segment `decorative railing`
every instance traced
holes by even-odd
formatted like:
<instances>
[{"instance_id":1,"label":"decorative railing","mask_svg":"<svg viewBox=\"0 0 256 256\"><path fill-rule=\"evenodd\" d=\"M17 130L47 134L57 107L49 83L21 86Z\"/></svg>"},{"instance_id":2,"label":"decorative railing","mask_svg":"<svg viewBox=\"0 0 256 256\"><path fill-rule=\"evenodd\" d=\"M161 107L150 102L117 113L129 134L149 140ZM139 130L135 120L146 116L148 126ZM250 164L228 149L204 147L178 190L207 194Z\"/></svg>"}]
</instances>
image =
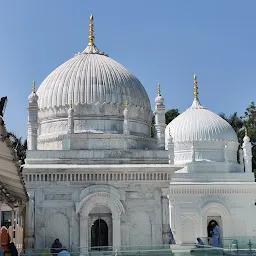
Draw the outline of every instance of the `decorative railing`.
<instances>
[{"instance_id":1,"label":"decorative railing","mask_svg":"<svg viewBox=\"0 0 256 256\"><path fill-rule=\"evenodd\" d=\"M25 182L48 182L57 181L61 182L88 181L136 181L134 180L141 181L170 181L170 174L168 173L153 172L148 173L144 172L122 173L107 173L102 172L103 173L54 173L24 174Z\"/></svg>"}]
</instances>

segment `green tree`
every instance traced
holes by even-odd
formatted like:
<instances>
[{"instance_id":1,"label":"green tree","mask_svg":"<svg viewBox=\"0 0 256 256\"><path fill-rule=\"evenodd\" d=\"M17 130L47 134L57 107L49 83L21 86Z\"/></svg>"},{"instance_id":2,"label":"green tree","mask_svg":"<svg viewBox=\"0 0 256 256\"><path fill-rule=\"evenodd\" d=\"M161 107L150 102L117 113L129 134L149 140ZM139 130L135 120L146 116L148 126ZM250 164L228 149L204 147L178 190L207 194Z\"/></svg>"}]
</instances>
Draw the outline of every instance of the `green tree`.
<instances>
[{"instance_id":1,"label":"green tree","mask_svg":"<svg viewBox=\"0 0 256 256\"><path fill-rule=\"evenodd\" d=\"M178 109L172 109L168 110L165 114L166 122L167 125L180 114Z\"/></svg>"},{"instance_id":2,"label":"green tree","mask_svg":"<svg viewBox=\"0 0 256 256\"><path fill-rule=\"evenodd\" d=\"M256 172L256 107L254 102L251 102L249 106L247 108L242 119L247 130L248 136L249 136L253 147L252 150L253 159L252 162L252 167L255 174ZM245 132L243 129L243 134L244 136Z\"/></svg>"},{"instance_id":3,"label":"green tree","mask_svg":"<svg viewBox=\"0 0 256 256\"><path fill-rule=\"evenodd\" d=\"M169 110L165 113L166 125L167 123L167 125L180 114L178 109L171 109ZM155 126L154 128L155 123L155 119L154 115L152 119L151 130L151 137L154 137L155 131Z\"/></svg>"},{"instance_id":4,"label":"green tree","mask_svg":"<svg viewBox=\"0 0 256 256\"><path fill-rule=\"evenodd\" d=\"M220 113L219 116L223 118L225 120L230 124L237 134L240 145L242 145L244 134L244 132L242 128L244 127L244 123L241 117L238 116L237 112L235 112L229 116L225 116L227 115L223 113Z\"/></svg>"},{"instance_id":5,"label":"green tree","mask_svg":"<svg viewBox=\"0 0 256 256\"><path fill-rule=\"evenodd\" d=\"M243 126L243 121L240 116L239 118L237 112L234 113L229 116L227 116L223 113L220 113L219 116L220 116L228 122L233 128L237 134L238 134L238 133L241 129Z\"/></svg>"},{"instance_id":6,"label":"green tree","mask_svg":"<svg viewBox=\"0 0 256 256\"><path fill-rule=\"evenodd\" d=\"M26 163L25 162L27 146L27 140L25 140L23 141L21 137L18 137L15 133L9 132L8 131L8 136L12 144L12 146L16 152L17 155L22 164Z\"/></svg>"}]
</instances>

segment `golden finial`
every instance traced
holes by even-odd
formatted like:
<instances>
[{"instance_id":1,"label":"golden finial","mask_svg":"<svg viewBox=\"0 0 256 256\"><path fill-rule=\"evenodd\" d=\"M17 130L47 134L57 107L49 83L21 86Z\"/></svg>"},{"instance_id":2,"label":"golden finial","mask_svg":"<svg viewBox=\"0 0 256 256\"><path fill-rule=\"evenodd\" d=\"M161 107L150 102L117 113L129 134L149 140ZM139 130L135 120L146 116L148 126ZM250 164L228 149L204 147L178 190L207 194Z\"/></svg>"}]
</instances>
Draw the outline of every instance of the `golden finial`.
<instances>
[{"instance_id":1,"label":"golden finial","mask_svg":"<svg viewBox=\"0 0 256 256\"><path fill-rule=\"evenodd\" d=\"M36 87L36 83L37 82L33 81L32 90L33 93L35 93Z\"/></svg>"},{"instance_id":2,"label":"golden finial","mask_svg":"<svg viewBox=\"0 0 256 256\"><path fill-rule=\"evenodd\" d=\"M158 96L161 96L161 92L160 83L158 83Z\"/></svg>"},{"instance_id":3,"label":"golden finial","mask_svg":"<svg viewBox=\"0 0 256 256\"><path fill-rule=\"evenodd\" d=\"M245 129L245 136L248 136L248 132L246 126Z\"/></svg>"},{"instance_id":4,"label":"golden finial","mask_svg":"<svg viewBox=\"0 0 256 256\"><path fill-rule=\"evenodd\" d=\"M124 105L126 109L127 107L128 109L128 101L126 100Z\"/></svg>"},{"instance_id":5,"label":"golden finial","mask_svg":"<svg viewBox=\"0 0 256 256\"><path fill-rule=\"evenodd\" d=\"M194 99L198 99L198 86L197 77L194 73Z\"/></svg>"},{"instance_id":6,"label":"golden finial","mask_svg":"<svg viewBox=\"0 0 256 256\"><path fill-rule=\"evenodd\" d=\"M93 27L94 29L94 23L93 25L94 18L92 14L91 14L90 18L89 31L89 46L93 46L94 44L94 38L93 31L94 33Z\"/></svg>"}]
</instances>

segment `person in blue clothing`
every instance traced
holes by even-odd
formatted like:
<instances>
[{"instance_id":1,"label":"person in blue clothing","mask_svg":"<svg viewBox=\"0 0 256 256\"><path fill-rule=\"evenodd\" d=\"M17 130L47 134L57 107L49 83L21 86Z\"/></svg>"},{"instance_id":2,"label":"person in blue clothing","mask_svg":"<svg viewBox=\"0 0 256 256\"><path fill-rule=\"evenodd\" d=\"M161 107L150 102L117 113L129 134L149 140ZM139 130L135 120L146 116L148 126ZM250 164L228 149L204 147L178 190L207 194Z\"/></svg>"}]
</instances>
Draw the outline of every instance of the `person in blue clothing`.
<instances>
[{"instance_id":1,"label":"person in blue clothing","mask_svg":"<svg viewBox=\"0 0 256 256\"><path fill-rule=\"evenodd\" d=\"M211 224L213 228L212 233L212 235L211 246L216 247L220 247L220 229L216 222L212 222L212 224Z\"/></svg>"},{"instance_id":2,"label":"person in blue clothing","mask_svg":"<svg viewBox=\"0 0 256 256\"><path fill-rule=\"evenodd\" d=\"M170 227L169 234L169 244L176 244L173 234L173 233Z\"/></svg>"}]
</instances>

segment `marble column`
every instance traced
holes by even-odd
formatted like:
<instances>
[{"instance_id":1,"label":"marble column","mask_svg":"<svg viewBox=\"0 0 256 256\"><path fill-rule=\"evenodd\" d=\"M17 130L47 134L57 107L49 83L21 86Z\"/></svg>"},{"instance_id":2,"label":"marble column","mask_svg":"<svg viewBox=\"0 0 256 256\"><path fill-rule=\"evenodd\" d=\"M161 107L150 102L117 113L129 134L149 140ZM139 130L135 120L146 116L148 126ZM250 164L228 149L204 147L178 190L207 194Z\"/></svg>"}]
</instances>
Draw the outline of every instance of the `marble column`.
<instances>
[{"instance_id":1,"label":"marble column","mask_svg":"<svg viewBox=\"0 0 256 256\"><path fill-rule=\"evenodd\" d=\"M121 246L121 233L120 220L120 216L116 217L113 217L112 221L113 225L113 249L116 250L116 249L119 250Z\"/></svg>"},{"instance_id":2,"label":"marble column","mask_svg":"<svg viewBox=\"0 0 256 256\"><path fill-rule=\"evenodd\" d=\"M162 211L162 232L163 242L166 243L168 239L168 233L170 228L169 217L169 200L166 195L161 197Z\"/></svg>"},{"instance_id":3,"label":"marble column","mask_svg":"<svg viewBox=\"0 0 256 256\"><path fill-rule=\"evenodd\" d=\"M87 253L88 251L88 237L89 227L88 223L89 219L88 216L80 216L80 255L83 255Z\"/></svg>"},{"instance_id":4,"label":"marble column","mask_svg":"<svg viewBox=\"0 0 256 256\"><path fill-rule=\"evenodd\" d=\"M30 191L29 194L29 200L26 204L26 227L25 238L24 240L26 249L30 249L34 248L35 227L35 217L34 206L34 202L35 196L34 191Z\"/></svg>"}]
</instances>

